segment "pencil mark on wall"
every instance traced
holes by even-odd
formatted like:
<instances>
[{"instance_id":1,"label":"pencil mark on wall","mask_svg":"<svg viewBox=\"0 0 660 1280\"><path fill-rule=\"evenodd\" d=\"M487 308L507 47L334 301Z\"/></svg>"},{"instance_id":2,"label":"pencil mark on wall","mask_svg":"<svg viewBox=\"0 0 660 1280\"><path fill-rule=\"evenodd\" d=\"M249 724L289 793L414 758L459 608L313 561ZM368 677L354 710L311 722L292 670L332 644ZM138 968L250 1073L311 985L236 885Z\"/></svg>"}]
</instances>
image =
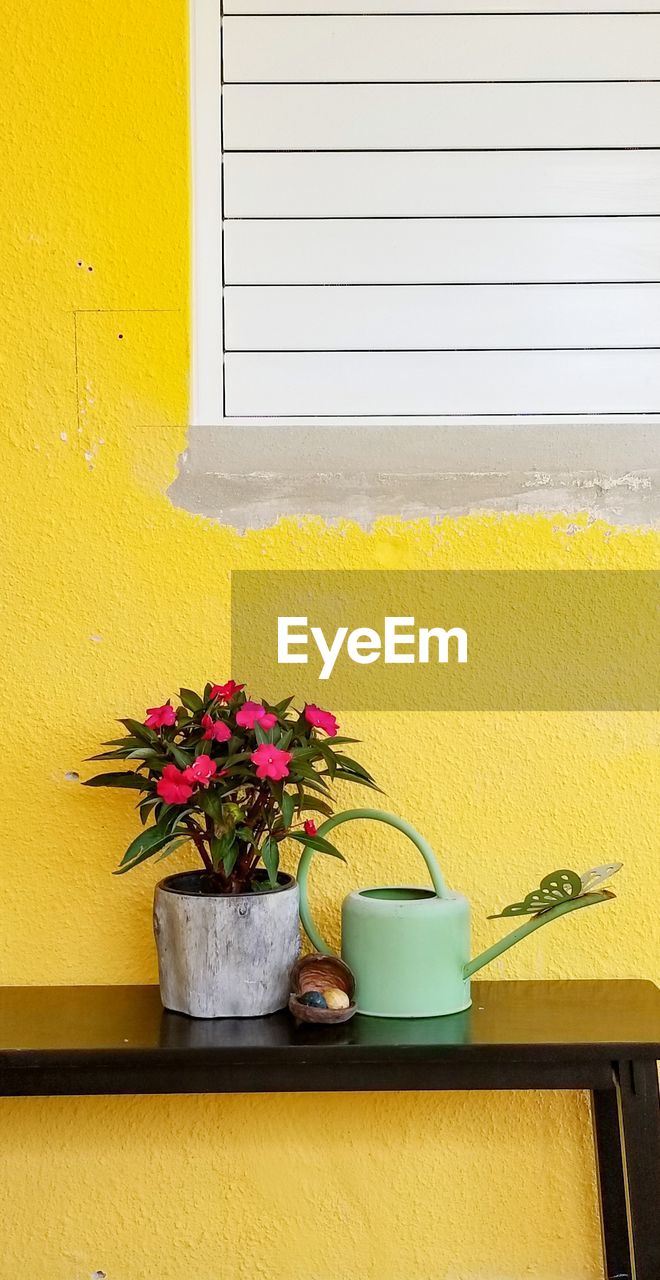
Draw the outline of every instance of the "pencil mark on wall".
<instances>
[{"instance_id":1,"label":"pencil mark on wall","mask_svg":"<svg viewBox=\"0 0 660 1280\"><path fill-rule=\"evenodd\" d=\"M73 314L74 322L74 347L75 369L76 416L78 431L80 433L82 429L81 423L80 406L80 386L79 363L78 323L77 318L78 313L74 310Z\"/></svg>"},{"instance_id":2,"label":"pencil mark on wall","mask_svg":"<svg viewBox=\"0 0 660 1280\"><path fill-rule=\"evenodd\" d=\"M80 307L73 309L74 339L74 357L76 408L76 419L79 436L83 431L82 417L86 411L81 409L80 362L79 347L79 337L78 316L87 314L106 315L176 314L180 313L181 308L148 307L144 308L126 308ZM83 260L78 260L76 266L81 268L86 266ZM117 333L117 339L123 340L125 335L123 331ZM86 452L85 457L88 462L92 460ZM61 439L65 440L65 433L61 433ZM89 271L93 270L92 266L87 266ZM88 383L86 391L91 390ZM105 442L99 441L100 445Z\"/></svg>"}]
</instances>

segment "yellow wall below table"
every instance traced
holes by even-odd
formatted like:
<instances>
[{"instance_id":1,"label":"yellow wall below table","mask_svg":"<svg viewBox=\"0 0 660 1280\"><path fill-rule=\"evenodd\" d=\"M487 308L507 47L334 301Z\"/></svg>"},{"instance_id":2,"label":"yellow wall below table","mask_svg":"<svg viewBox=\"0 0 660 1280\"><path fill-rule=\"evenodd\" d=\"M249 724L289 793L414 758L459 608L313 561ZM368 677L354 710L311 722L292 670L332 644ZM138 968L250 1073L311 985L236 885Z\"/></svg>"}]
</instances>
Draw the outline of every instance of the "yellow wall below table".
<instances>
[{"instance_id":1,"label":"yellow wall below table","mask_svg":"<svg viewBox=\"0 0 660 1280\"><path fill-rule=\"evenodd\" d=\"M643 568L658 564L657 536L556 517L482 517L407 524L392 517L368 533L349 523L331 529L314 518L243 536L173 508L165 493L186 438L188 359L187 13L183 0L41 0L39 6L5 0L0 15L4 109L13 101L0 155L3 298L2 521L3 820L1 826L0 983L135 983L156 977L149 908L156 870L148 865L119 882L109 875L134 830L132 808L121 794L87 792L68 777L111 731L113 718L164 700L180 685L228 677L228 581L231 568ZM596 1280L601 1271L587 1104L578 1095L465 1095L6 1100L0 1104L0 1280L86 1280L97 1270L116 1280L485 1280ZM442 854L448 878L474 900L477 947L499 935L485 913L534 881L533 869L624 859L618 903L536 936L493 968L490 977L657 976L657 720L649 714L353 715L345 717L345 729L365 740L360 756L379 775L390 807L411 817ZM323 866L316 882L324 925L332 929L339 896L355 884L408 874L409 858L392 834L356 829L349 870Z\"/></svg>"}]
</instances>

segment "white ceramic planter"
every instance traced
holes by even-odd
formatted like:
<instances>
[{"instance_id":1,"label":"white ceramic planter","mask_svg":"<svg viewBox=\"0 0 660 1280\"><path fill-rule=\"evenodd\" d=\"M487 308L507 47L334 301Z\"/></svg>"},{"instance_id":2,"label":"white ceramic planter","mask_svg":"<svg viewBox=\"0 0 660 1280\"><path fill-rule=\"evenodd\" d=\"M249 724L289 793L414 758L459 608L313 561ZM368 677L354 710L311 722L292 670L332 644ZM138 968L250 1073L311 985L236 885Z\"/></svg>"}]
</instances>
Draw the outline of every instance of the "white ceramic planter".
<instances>
[{"instance_id":1,"label":"white ceramic planter","mask_svg":"<svg viewBox=\"0 0 660 1280\"><path fill-rule=\"evenodd\" d=\"M299 888L294 878L281 875L281 886L277 891L224 896L203 894L198 891L203 872L187 872L167 877L156 886L154 901L154 931L157 945L161 996L164 1007L198 1018L263 1016L287 1006L290 990L289 975L300 949L298 914Z\"/></svg>"}]
</instances>

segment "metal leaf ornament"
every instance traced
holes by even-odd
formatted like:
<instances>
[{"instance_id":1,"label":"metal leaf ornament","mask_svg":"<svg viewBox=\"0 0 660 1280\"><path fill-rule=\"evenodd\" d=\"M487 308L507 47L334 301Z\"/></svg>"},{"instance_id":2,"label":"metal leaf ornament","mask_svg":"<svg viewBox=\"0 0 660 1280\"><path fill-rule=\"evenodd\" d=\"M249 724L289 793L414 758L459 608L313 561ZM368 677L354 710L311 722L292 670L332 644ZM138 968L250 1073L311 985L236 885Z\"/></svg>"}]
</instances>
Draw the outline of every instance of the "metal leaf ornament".
<instances>
[{"instance_id":1,"label":"metal leaf ornament","mask_svg":"<svg viewBox=\"0 0 660 1280\"><path fill-rule=\"evenodd\" d=\"M539 914L576 898L588 896L621 868L622 863L594 867L582 875L567 869L560 869L549 874L543 878L539 887L527 894L523 900L510 904L500 912L487 918L493 919L507 917ZM615 896L606 890L602 892L604 896Z\"/></svg>"},{"instance_id":2,"label":"metal leaf ornament","mask_svg":"<svg viewBox=\"0 0 660 1280\"><path fill-rule=\"evenodd\" d=\"M592 868L581 875L583 894L590 893L597 889L621 869L623 865L621 862L610 864L606 864Z\"/></svg>"}]
</instances>

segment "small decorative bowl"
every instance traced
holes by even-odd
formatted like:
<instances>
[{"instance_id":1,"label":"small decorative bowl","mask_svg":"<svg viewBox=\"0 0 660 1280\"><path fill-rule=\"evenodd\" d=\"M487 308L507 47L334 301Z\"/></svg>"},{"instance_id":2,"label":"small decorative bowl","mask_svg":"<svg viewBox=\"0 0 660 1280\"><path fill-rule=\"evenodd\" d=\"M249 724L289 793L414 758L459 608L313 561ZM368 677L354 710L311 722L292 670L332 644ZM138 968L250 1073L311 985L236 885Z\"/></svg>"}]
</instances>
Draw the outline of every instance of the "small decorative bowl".
<instances>
[{"instance_id":1,"label":"small decorative bowl","mask_svg":"<svg viewBox=\"0 0 660 1280\"><path fill-rule=\"evenodd\" d=\"M291 972L291 992L289 1000L289 1009L297 1021L320 1024L336 1024L345 1022L352 1018L356 1012L355 993L355 980L349 967L337 957L318 954L311 954L298 959ZM349 1007L340 1009L320 1008L301 1003L299 997L310 991L323 991L331 988L338 988L348 995L350 1002Z\"/></svg>"}]
</instances>

